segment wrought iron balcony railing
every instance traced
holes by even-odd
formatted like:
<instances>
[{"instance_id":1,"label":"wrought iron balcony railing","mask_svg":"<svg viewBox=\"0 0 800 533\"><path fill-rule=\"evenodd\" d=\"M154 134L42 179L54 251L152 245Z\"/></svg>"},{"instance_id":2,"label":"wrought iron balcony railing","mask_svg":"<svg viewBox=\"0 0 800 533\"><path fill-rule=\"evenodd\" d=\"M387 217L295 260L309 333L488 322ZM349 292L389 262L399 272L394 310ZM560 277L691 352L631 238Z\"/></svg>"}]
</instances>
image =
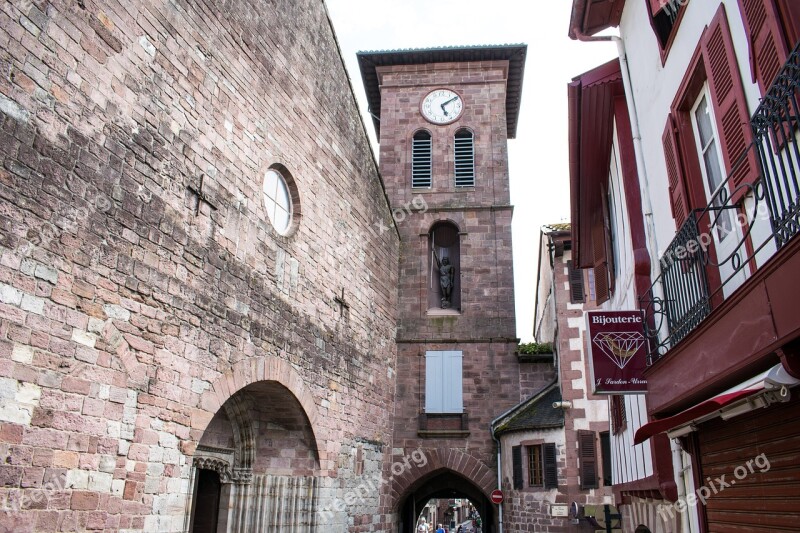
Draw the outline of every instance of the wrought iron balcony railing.
<instances>
[{"instance_id":1,"label":"wrought iron balcony railing","mask_svg":"<svg viewBox=\"0 0 800 533\"><path fill-rule=\"evenodd\" d=\"M800 232L800 149L798 142L800 123L800 43L790 56L751 119L754 141L740 157L725 182L717 190L706 207L692 212L660 259L660 274L640 301L640 307L645 311L650 365L662 357L703 322L713 311L781 248ZM752 183L734 187L733 179L752 154L757 155L760 171L759 178Z\"/></svg>"}]
</instances>

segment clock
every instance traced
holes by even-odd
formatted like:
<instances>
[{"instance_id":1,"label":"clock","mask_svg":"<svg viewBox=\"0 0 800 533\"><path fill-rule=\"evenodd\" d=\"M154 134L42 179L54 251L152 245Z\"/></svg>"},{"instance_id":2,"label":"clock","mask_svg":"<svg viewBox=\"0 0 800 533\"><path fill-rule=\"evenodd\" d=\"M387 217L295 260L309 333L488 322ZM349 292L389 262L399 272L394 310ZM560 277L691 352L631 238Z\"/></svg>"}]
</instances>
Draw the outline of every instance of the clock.
<instances>
[{"instance_id":1,"label":"clock","mask_svg":"<svg viewBox=\"0 0 800 533\"><path fill-rule=\"evenodd\" d=\"M448 89L435 89L426 95L421 104L421 112L424 118L432 123L441 125L453 122L459 118L463 110L463 101L460 95L453 91Z\"/></svg>"}]
</instances>

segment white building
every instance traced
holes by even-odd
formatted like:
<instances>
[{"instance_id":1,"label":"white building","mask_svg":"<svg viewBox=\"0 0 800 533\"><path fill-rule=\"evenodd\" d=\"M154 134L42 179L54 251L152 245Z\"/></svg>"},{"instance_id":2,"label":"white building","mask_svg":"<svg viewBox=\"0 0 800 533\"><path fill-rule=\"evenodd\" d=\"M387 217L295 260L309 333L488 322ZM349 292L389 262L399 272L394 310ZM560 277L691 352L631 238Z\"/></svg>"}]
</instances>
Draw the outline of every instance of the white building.
<instances>
[{"instance_id":1,"label":"white building","mask_svg":"<svg viewBox=\"0 0 800 533\"><path fill-rule=\"evenodd\" d=\"M620 58L577 77L570 85L570 141L574 262L593 272L602 309L614 310L643 309L649 345L648 394L610 398L614 493L626 516L626 531L731 531L796 530L796 515L787 498L800 488L800 470L783 462L796 448L798 425L784 423L797 417L798 403L789 389L799 378L797 348L800 325L795 303L800 296L797 248L800 154L796 142L798 107L795 97L800 78L796 45L800 37L800 3L795 0L631 0L620 2L574 0L570 36L582 40L617 40ZM723 474L741 479L738 486L719 491L713 480ZM736 468L749 464L746 475ZM759 456L762 467L752 467Z\"/></svg>"}]
</instances>

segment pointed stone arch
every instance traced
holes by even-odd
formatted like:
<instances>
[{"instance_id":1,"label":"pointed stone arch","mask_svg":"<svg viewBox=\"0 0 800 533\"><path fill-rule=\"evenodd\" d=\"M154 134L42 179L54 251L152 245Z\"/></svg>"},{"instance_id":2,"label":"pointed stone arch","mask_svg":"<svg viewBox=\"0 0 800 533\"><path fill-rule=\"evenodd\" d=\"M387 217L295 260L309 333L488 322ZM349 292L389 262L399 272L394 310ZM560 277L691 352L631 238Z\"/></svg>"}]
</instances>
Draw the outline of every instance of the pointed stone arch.
<instances>
[{"instance_id":1,"label":"pointed stone arch","mask_svg":"<svg viewBox=\"0 0 800 533\"><path fill-rule=\"evenodd\" d=\"M428 480L440 473L448 471L459 475L479 489L486 498L490 498L491 492L497 488L497 476L495 471L490 468L482 461L470 454L451 449L423 449L428 462L424 467L407 470L401 475L395 478L392 489L392 507L395 511L399 511L405 499Z\"/></svg>"}]
</instances>

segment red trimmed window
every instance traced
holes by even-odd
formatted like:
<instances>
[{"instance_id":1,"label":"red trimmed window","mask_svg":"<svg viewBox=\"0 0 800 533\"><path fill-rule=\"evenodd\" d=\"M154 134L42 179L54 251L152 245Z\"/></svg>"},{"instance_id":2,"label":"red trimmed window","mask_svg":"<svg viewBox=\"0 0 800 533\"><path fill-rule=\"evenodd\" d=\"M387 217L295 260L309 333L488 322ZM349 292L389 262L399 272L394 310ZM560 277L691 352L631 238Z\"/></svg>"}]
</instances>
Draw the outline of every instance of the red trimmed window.
<instances>
[{"instance_id":1,"label":"red trimmed window","mask_svg":"<svg viewBox=\"0 0 800 533\"><path fill-rule=\"evenodd\" d=\"M645 0L648 4L650 15L651 24L661 51L662 63L665 61L673 42L679 26L686 10L686 0Z\"/></svg>"},{"instance_id":2,"label":"red trimmed window","mask_svg":"<svg viewBox=\"0 0 800 533\"><path fill-rule=\"evenodd\" d=\"M754 182L759 172L754 151L748 149L752 139L748 110L724 5L721 5L710 25L704 32L690 68L672 107L662 139L667 168L672 214L679 229L693 208L705 207L709 202L711 189L718 187L710 178L709 161L705 157L718 156L722 163L720 169L722 182L729 178L727 185L736 203L745 191L733 192L742 184ZM698 129L697 110L704 93L711 102L706 102L713 131L715 145L709 149ZM746 157L739 161L746 152Z\"/></svg>"}]
</instances>

